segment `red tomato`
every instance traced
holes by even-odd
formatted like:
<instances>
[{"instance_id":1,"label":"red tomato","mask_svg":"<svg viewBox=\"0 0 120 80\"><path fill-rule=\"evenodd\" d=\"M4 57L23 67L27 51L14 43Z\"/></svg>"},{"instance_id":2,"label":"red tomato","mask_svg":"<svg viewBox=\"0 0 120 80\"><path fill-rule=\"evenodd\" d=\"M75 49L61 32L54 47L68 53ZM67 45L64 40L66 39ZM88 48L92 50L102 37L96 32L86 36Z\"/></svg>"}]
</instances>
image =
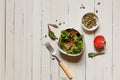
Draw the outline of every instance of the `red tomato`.
<instances>
[{"instance_id":1,"label":"red tomato","mask_svg":"<svg viewBox=\"0 0 120 80\"><path fill-rule=\"evenodd\" d=\"M66 49L67 51L71 49L72 47L72 43L71 42L67 42L65 48L66 46Z\"/></svg>"},{"instance_id":2,"label":"red tomato","mask_svg":"<svg viewBox=\"0 0 120 80\"><path fill-rule=\"evenodd\" d=\"M99 35L95 37L94 40L94 46L97 48L103 48L105 43L105 38L101 35Z\"/></svg>"},{"instance_id":3,"label":"red tomato","mask_svg":"<svg viewBox=\"0 0 120 80\"><path fill-rule=\"evenodd\" d=\"M74 34L76 31L77 30L72 30L71 29L70 34Z\"/></svg>"}]
</instances>

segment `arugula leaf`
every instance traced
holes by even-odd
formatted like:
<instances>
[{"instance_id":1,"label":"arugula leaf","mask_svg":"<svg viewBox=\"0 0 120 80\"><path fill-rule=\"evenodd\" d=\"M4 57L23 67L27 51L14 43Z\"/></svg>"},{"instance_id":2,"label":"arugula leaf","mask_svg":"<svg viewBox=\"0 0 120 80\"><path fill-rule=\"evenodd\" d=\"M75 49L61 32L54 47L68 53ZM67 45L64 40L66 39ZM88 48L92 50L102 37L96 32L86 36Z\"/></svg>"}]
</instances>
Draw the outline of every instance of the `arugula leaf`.
<instances>
[{"instance_id":1,"label":"arugula leaf","mask_svg":"<svg viewBox=\"0 0 120 80\"><path fill-rule=\"evenodd\" d=\"M49 30L49 34L48 32L50 38L53 40L56 40L56 37L53 31Z\"/></svg>"},{"instance_id":2,"label":"arugula leaf","mask_svg":"<svg viewBox=\"0 0 120 80\"><path fill-rule=\"evenodd\" d=\"M91 58L95 57L96 55L97 54L90 52L92 53L88 53L88 57Z\"/></svg>"},{"instance_id":3,"label":"arugula leaf","mask_svg":"<svg viewBox=\"0 0 120 80\"><path fill-rule=\"evenodd\" d=\"M55 28L57 28L59 27L55 24L47 24Z\"/></svg>"},{"instance_id":4,"label":"arugula leaf","mask_svg":"<svg viewBox=\"0 0 120 80\"><path fill-rule=\"evenodd\" d=\"M105 53L98 53L90 52L89 54L88 52L88 57L91 58L92 58L99 55L103 54Z\"/></svg>"},{"instance_id":5,"label":"arugula leaf","mask_svg":"<svg viewBox=\"0 0 120 80\"><path fill-rule=\"evenodd\" d=\"M48 34L49 36L52 40L56 40L57 39L56 36L53 31L52 32L49 26L51 26L55 28L58 28L58 26L54 24L48 24L48 32L49 30Z\"/></svg>"}]
</instances>

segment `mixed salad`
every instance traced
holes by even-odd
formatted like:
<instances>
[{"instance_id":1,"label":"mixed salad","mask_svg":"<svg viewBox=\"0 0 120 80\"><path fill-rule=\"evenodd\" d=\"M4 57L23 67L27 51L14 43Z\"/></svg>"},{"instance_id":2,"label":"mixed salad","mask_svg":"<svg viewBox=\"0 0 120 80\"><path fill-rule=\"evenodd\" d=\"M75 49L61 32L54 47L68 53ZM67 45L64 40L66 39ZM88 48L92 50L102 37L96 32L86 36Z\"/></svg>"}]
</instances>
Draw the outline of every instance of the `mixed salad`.
<instances>
[{"instance_id":1,"label":"mixed salad","mask_svg":"<svg viewBox=\"0 0 120 80\"><path fill-rule=\"evenodd\" d=\"M83 39L83 35L82 35L76 30L72 28L64 30L62 30L61 33L59 40L59 43L58 44L60 48L64 51L69 54L75 54L79 53L83 50L84 46Z\"/></svg>"}]
</instances>

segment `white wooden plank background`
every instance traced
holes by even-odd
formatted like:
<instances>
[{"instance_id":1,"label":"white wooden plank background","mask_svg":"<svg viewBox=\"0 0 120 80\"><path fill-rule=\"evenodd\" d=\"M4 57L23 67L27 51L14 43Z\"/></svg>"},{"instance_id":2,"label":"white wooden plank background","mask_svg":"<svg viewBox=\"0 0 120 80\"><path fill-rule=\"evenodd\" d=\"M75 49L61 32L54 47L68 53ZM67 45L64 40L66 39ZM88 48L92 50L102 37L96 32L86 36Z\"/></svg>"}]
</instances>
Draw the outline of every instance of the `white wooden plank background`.
<instances>
[{"instance_id":1,"label":"white wooden plank background","mask_svg":"<svg viewBox=\"0 0 120 80\"><path fill-rule=\"evenodd\" d=\"M119 0L0 0L0 80L68 80L68 79L62 70L59 66L56 60L53 60L49 53L43 44L47 41L47 40L51 42L55 49L58 53L57 55L63 62L70 71L73 76L73 80L120 80L120 61L119 63L120 57L119 50L120 30L119 26L120 2ZM55 35L59 36L61 30L66 28L73 27L78 29L84 33L85 42L86 44L86 48L84 54L79 57L74 58L63 55L58 51L57 47L55 42L49 39L49 37L45 38L46 37L44 36L48 34L47 25L47 24L52 23L57 24L62 23L58 29L51 29L57 34ZM92 12L97 14L95 15L99 16L100 26L98 30L92 33L86 32L81 28L81 19L83 15L88 12ZM88 52L96 51L96 49L94 49L93 42L94 36L101 34L105 36L107 44L106 45L105 51L105 55L98 56L92 59L88 58ZM82 3L85 7L85 9L80 9ZM97 4L100 3L100 5ZM95 11L97 10L98 12Z\"/></svg>"},{"instance_id":2,"label":"white wooden plank background","mask_svg":"<svg viewBox=\"0 0 120 80\"><path fill-rule=\"evenodd\" d=\"M120 14L119 16L120 13L119 9L120 9L119 5L120 1L119 0L115 0L114 2L113 0L113 69L112 67L113 73L113 79L115 80L119 80L120 78L119 73L120 75L120 64L119 59L120 53L119 55L119 50L120 44L119 46L118 42L120 39L120 34L119 36L120 32L119 30L120 30L119 24L120 25L119 21L118 23L119 19Z\"/></svg>"},{"instance_id":3,"label":"white wooden plank background","mask_svg":"<svg viewBox=\"0 0 120 80\"><path fill-rule=\"evenodd\" d=\"M5 52L6 54L5 46L6 48L5 44L7 44L5 42L6 38L5 40L6 36L5 30L6 22L5 16L6 17L5 15L6 13L5 7L6 9L5 1L4 0L0 0L0 80L5 80L5 76L6 64L5 65L6 61L6 57L5 59L6 55Z\"/></svg>"}]
</instances>

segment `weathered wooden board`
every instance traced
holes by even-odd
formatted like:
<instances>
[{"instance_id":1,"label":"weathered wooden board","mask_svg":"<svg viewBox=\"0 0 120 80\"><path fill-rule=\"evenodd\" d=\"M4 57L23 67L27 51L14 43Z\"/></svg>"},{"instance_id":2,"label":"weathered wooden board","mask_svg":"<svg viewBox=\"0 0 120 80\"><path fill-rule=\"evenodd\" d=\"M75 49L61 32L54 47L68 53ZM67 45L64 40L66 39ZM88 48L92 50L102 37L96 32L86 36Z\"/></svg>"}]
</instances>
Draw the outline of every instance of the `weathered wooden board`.
<instances>
[{"instance_id":1,"label":"weathered wooden board","mask_svg":"<svg viewBox=\"0 0 120 80\"><path fill-rule=\"evenodd\" d=\"M6 47L5 44L6 40L5 42L6 38L5 40L6 34L5 32L6 28L5 30L6 26L6 15L5 17L6 12L5 7L6 9L5 1L4 0L0 0L0 80L4 80L5 78L5 73L6 67L5 69L6 63L6 49L5 51Z\"/></svg>"},{"instance_id":2,"label":"weathered wooden board","mask_svg":"<svg viewBox=\"0 0 120 80\"><path fill-rule=\"evenodd\" d=\"M120 80L120 75L119 77L120 71L120 61L119 63L120 59L119 57L120 57L119 51L120 47L119 43L120 37L120 26L119 28L120 25L120 21L119 23L120 17L119 19L120 15L119 16L120 12L120 1L118 0L113 0L113 26L112 24L113 28L113 33L112 31L113 35L113 39L112 37L113 43L113 63L112 67L113 65L112 71L113 69L113 80Z\"/></svg>"},{"instance_id":3,"label":"weathered wooden board","mask_svg":"<svg viewBox=\"0 0 120 80\"><path fill-rule=\"evenodd\" d=\"M6 80L15 80L15 42L14 44L15 40L15 1L13 0L8 1L10 0L6 0Z\"/></svg>"},{"instance_id":4,"label":"weathered wooden board","mask_svg":"<svg viewBox=\"0 0 120 80\"><path fill-rule=\"evenodd\" d=\"M95 11L99 18L100 25L98 30L96 31L95 36L100 35L104 35L106 41L106 45L104 50L101 52L105 52L105 54L100 56L97 56L95 59L95 66L94 71L95 69L95 73L94 77L95 75L95 80L112 80L112 53L113 55L112 50L112 36L113 38L112 33L112 17L113 19L112 14L112 0L104 0L98 1L96 0L95 3Z\"/></svg>"}]
</instances>

